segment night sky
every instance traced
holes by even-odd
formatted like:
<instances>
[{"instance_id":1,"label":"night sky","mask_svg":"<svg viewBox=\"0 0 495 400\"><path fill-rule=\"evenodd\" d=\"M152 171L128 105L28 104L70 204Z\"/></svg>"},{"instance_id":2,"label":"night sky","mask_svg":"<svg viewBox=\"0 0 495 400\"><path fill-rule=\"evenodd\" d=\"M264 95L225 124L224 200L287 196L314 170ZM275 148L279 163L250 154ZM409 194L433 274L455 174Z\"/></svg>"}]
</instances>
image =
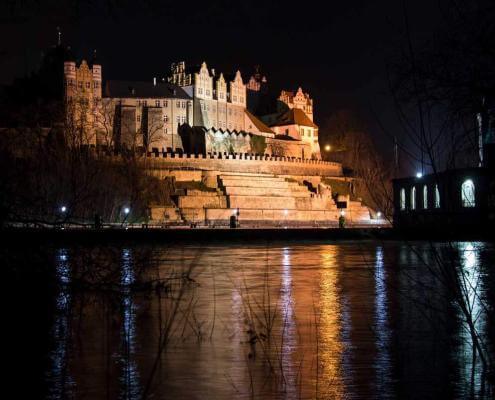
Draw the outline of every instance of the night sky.
<instances>
[{"instance_id":1,"label":"night sky","mask_svg":"<svg viewBox=\"0 0 495 400\"><path fill-rule=\"evenodd\" d=\"M189 63L199 63L204 60L218 71L232 72L239 68L247 81L257 63L266 75L273 91L302 87L313 96L315 103L315 118L320 127L320 135L325 137L327 118L337 110L346 109L367 123L369 132L386 155L392 153L392 143L379 125L377 117L386 129L400 135L388 88L387 65L400 52L404 22L403 2L397 0L318 2L302 1L295 3L267 0L261 2L247 1L206 1L199 3L187 1L71 1L61 8L55 1L28 1L10 1L0 7L2 18L0 25L0 84L6 84L36 67L42 50L56 43L56 27L61 26L63 44L70 45L78 58L90 58L94 48L102 65L104 79L150 80L155 76L166 76L171 62L185 60ZM434 34L441 17L438 2L425 0L405 1L415 43L419 44Z\"/></svg>"}]
</instances>

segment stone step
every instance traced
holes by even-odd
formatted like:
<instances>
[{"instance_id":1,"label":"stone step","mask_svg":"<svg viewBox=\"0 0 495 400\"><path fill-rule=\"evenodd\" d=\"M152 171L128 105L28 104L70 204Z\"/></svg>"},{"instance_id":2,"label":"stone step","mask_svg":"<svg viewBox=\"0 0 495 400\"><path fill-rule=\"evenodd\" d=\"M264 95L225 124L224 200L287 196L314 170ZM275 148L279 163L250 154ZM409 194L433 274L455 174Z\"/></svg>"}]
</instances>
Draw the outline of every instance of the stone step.
<instances>
[{"instance_id":1,"label":"stone step","mask_svg":"<svg viewBox=\"0 0 495 400\"><path fill-rule=\"evenodd\" d=\"M253 173L233 172L223 172L218 176L223 177L221 176L236 177L255 177L274 178L279 178L279 177L273 174L261 173ZM279 179L283 179L285 178L281 178Z\"/></svg>"},{"instance_id":2,"label":"stone step","mask_svg":"<svg viewBox=\"0 0 495 400\"><path fill-rule=\"evenodd\" d=\"M363 222L367 222L371 220L369 211L367 208L364 210L358 210L360 211L346 209L345 214L345 218L354 222L359 222L359 221Z\"/></svg>"},{"instance_id":3,"label":"stone step","mask_svg":"<svg viewBox=\"0 0 495 400\"><path fill-rule=\"evenodd\" d=\"M189 222L200 222L205 220L205 208L182 208L181 211L182 217L184 221Z\"/></svg>"},{"instance_id":4,"label":"stone step","mask_svg":"<svg viewBox=\"0 0 495 400\"><path fill-rule=\"evenodd\" d=\"M326 222L332 221L337 222L339 217L338 211L316 210L296 210L276 209L272 210L262 209L239 209L239 221L270 221L282 223L286 221L313 222L313 221ZM209 222L220 221L228 221L232 215L236 215L238 209L234 209L206 209L206 218Z\"/></svg>"},{"instance_id":5,"label":"stone step","mask_svg":"<svg viewBox=\"0 0 495 400\"><path fill-rule=\"evenodd\" d=\"M230 208L251 209L268 209L266 210L275 209L296 209L296 198L291 196L292 197L272 196L249 196L233 195L229 195L228 203Z\"/></svg>"},{"instance_id":6,"label":"stone step","mask_svg":"<svg viewBox=\"0 0 495 400\"><path fill-rule=\"evenodd\" d=\"M253 179L268 181L285 181L285 178L271 175L253 174L240 175L236 174L235 175L231 174L223 174L223 173L219 175L220 179L242 180L255 180Z\"/></svg>"},{"instance_id":7,"label":"stone step","mask_svg":"<svg viewBox=\"0 0 495 400\"><path fill-rule=\"evenodd\" d=\"M296 188L291 188L287 189L283 188L252 187L235 186L229 186L225 188L226 195L243 195L262 196L266 196L299 197L310 197L311 193L303 188L302 189Z\"/></svg>"},{"instance_id":8,"label":"stone step","mask_svg":"<svg viewBox=\"0 0 495 400\"><path fill-rule=\"evenodd\" d=\"M262 187L283 188L289 188L289 182L283 180L279 180L245 179L237 179L223 178L221 180L222 186L227 187L231 186L234 187Z\"/></svg>"},{"instance_id":9,"label":"stone step","mask_svg":"<svg viewBox=\"0 0 495 400\"><path fill-rule=\"evenodd\" d=\"M227 200L225 196L215 196L207 195L203 196L197 195L192 196L178 196L178 207L182 209L185 208L202 208L206 207L217 208L227 207Z\"/></svg>"}]
</instances>

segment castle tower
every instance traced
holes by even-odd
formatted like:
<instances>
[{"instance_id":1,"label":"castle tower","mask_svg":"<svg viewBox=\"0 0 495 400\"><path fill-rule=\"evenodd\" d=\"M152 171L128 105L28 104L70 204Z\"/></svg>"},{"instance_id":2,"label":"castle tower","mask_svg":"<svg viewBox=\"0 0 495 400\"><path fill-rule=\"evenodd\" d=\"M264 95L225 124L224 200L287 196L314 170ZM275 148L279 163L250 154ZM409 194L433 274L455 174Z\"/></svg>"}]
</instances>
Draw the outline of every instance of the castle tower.
<instances>
[{"instance_id":1,"label":"castle tower","mask_svg":"<svg viewBox=\"0 0 495 400\"><path fill-rule=\"evenodd\" d=\"M64 84L65 100L68 101L76 95L77 88L76 79L76 63L72 61L64 61Z\"/></svg>"},{"instance_id":2,"label":"castle tower","mask_svg":"<svg viewBox=\"0 0 495 400\"><path fill-rule=\"evenodd\" d=\"M96 99L101 99L102 95L102 69L101 64L97 61L96 56L96 51L95 49L93 56L93 58L91 62L92 80L93 97Z\"/></svg>"},{"instance_id":3,"label":"castle tower","mask_svg":"<svg viewBox=\"0 0 495 400\"><path fill-rule=\"evenodd\" d=\"M71 61L64 62L64 80L67 124L67 133L69 142L75 145L81 145L96 144L96 120L98 107L102 96L102 67L93 59L94 64L90 67L84 59L78 67L75 62Z\"/></svg>"}]
</instances>

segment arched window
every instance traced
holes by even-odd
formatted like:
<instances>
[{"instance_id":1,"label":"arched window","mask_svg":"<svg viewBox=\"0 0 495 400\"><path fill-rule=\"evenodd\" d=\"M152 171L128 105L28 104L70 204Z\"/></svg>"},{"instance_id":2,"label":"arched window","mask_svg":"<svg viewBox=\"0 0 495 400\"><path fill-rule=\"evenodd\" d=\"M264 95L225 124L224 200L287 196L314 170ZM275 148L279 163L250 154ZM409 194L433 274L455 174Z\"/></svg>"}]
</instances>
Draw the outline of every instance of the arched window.
<instances>
[{"instance_id":1,"label":"arched window","mask_svg":"<svg viewBox=\"0 0 495 400\"><path fill-rule=\"evenodd\" d=\"M427 185L424 185L423 188L423 208L426 209L428 208L428 190Z\"/></svg>"},{"instance_id":2,"label":"arched window","mask_svg":"<svg viewBox=\"0 0 495 400\"><path fill-rule=\"evenodd\" d=\"M462 183L461 190L462 207L475 207L475 188L474 184L472 180L468 179Z\"/></svg>"},{"instance_id":3,"label":"arched window","mask_svg":"<svg viewBox=\"0 0 495 400\"><path fill-rule=\"evenodd\" d=\"M410 206L411 210L415 210L416 208L416 189L414 185L411 189L410 194Z\"/></svg>"},{"instance_id":4,"label":"arched window","mask_svg":"<svg viewBox=\"0 0 495 400\"><path fill-rule=\"evenodd\" d=\"M440 208L440 195L438 187L438 185L435 185L435 189L434 206L436 208Z\"/></svg>"},{"instance_id":5,"label":"arched window","mask_svg":"<svg viewBox=\"0 0 495 400\"><path fill-rule=\"evenodd\" d=\"M406 189L402 188L400 190L400 208L401 210L405 210L406 201L405 196L405 190Z\"/></svg>"}]
</instances>

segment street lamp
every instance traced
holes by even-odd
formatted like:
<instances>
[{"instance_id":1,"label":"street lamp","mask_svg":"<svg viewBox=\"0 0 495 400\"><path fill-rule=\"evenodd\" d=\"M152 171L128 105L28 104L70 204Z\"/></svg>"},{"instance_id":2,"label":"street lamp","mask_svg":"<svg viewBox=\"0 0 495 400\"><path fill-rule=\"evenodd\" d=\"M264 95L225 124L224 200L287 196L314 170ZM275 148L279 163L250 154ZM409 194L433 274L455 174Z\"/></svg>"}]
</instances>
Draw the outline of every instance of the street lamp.
<instances>
[{"instance_id":1,"label":"street lamp","mask_svg":"<svg viewBox=\"0 0 495 400\"><path fill-rule=\"evenodd\" d=\"M328 152L331 150L331 145L327 144L328 145L325 145L324 149L327 153Z\"/></svg>"},{"instance_id":2,"label":"street lamp","mask_svg":"<svg viewBox=\"0 0 495 400\"><path fill-rule=\"evenodd\" d=\"M125 207L124 210L124 212L127 216L130 212L130 208L129 207Z\"/></svg>"},{"instance_id":3,"label":"street lamp","mask_svg":"<svg viewBox=\"0 0 495 400\"><path fill-rule=\"evenodd\" d=\"M421 179L423 175L422 172L417 172L416 174L416 178L420 179L420 177Z\"/></svg>"},{"instance_id":4,"label":"street lamp","mask_svg":"<svg viewBox=\"0 0 495 400\"><path fill-rule=\"evenodd\" d=\"M65 206L61 206L60 209L61 212L64 213L67 211L67 207Z\"/></svg>"},{"instance_id":5,"label":"street lamp","mask_svg":"<svg viewBox=\"0 0 495 400\"><path fill-rule=\"evenodd\" d=\"M377 215L378 219L379 217L380 219L382 214L379 210L376 215Z\"/></svg>"}]
</instances>

